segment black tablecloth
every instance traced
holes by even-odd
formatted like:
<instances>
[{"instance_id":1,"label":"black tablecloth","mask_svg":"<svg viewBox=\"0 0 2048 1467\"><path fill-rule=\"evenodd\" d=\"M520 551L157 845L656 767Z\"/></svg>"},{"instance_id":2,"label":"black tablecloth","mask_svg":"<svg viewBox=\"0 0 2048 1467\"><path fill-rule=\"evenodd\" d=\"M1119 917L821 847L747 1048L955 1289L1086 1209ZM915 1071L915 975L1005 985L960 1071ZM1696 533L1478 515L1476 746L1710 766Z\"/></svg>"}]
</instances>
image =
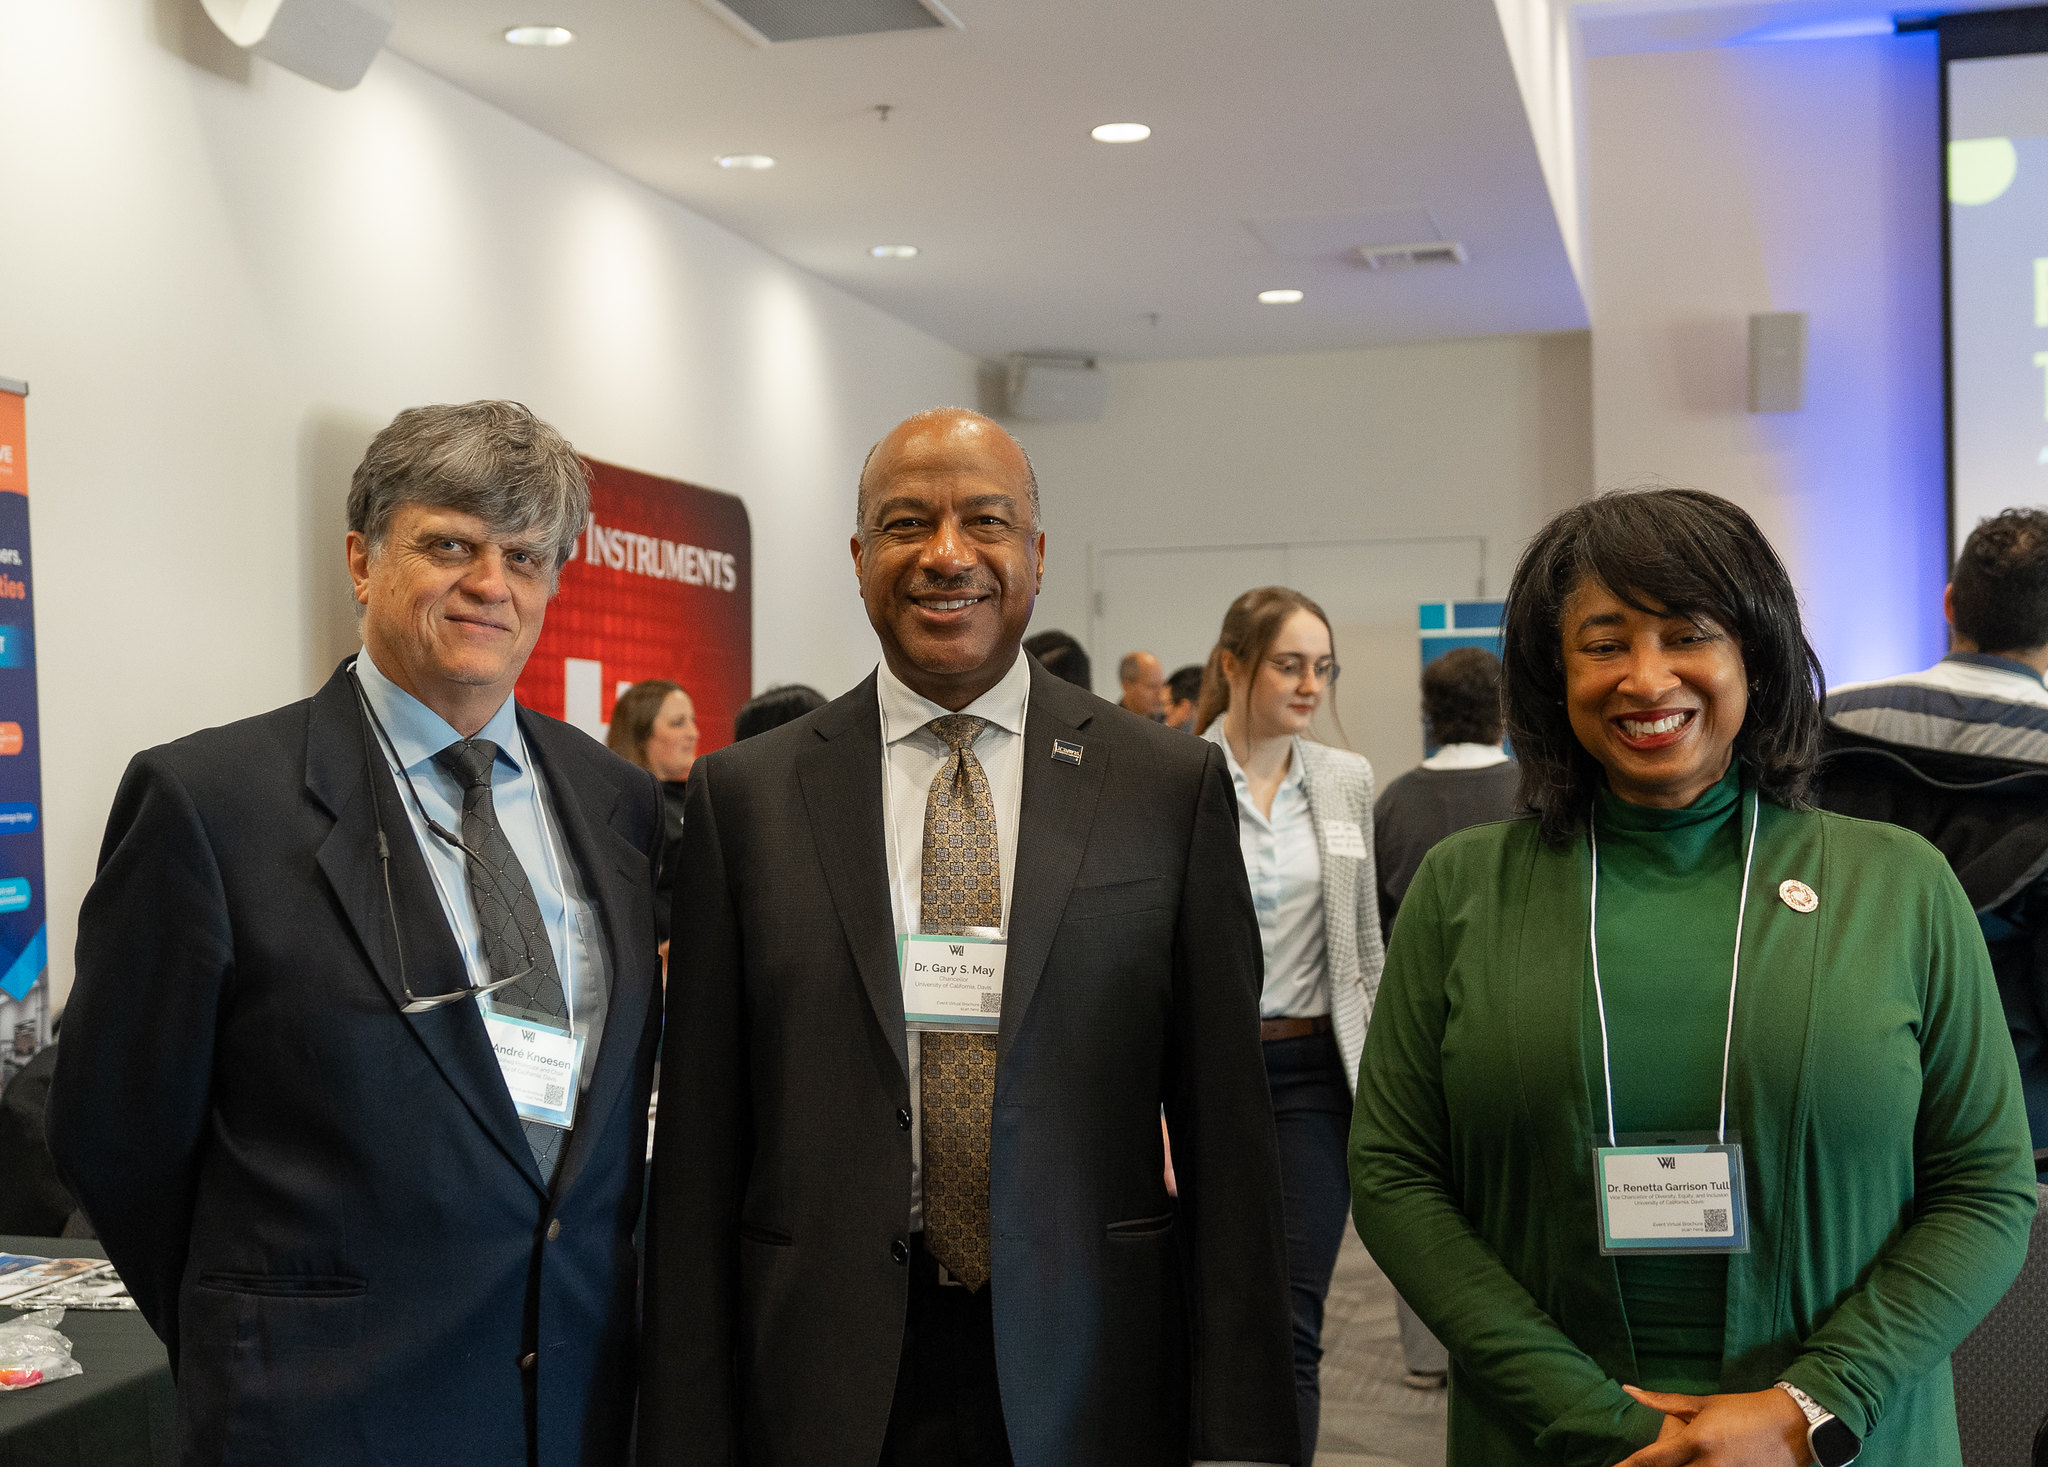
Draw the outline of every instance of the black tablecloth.
<instances>
[{"instance_id":1,"label":"black tablecloth","mask_svg":"<svg viewBox=\"0 0 2048 1467\"><path fill-rule=\"evenodd\" d=\"M71 1341L83 1374L23 1390L0 1393L0 1467L153 1467L173 1461L175 1402L165 1349L138 1312L130 1311L67 1311L60 1329ZM52 1257L105 1257L104 1248L88 1240L0 1236L0 1252ZM20 1317L17 1312L0 1305L0 1323Z\"/></svg>"}]
</instances>

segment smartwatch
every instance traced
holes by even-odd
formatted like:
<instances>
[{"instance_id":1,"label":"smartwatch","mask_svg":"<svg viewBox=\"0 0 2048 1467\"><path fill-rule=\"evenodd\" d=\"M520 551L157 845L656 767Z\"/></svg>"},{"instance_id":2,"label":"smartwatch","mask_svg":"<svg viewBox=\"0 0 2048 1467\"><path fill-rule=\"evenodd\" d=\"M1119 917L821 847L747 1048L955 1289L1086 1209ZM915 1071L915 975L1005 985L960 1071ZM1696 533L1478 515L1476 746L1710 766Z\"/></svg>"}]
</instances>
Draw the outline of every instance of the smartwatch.
<instances>
[{"instance_id":1,"label":"smartwatch","mask_svg":"<svg viewBox=\"0 0 2048 1467\"><path fill-rule=\"evenodd\" d=\"M1860 1453L1862 1442L1847 1426L1798 1387L1782 1380L1775 1383L1775 1387L1786 1392L1802 1412L1808 1423L1808 1443L1817 1467L1847 1467Z\"/></svg>"}]
</instances>

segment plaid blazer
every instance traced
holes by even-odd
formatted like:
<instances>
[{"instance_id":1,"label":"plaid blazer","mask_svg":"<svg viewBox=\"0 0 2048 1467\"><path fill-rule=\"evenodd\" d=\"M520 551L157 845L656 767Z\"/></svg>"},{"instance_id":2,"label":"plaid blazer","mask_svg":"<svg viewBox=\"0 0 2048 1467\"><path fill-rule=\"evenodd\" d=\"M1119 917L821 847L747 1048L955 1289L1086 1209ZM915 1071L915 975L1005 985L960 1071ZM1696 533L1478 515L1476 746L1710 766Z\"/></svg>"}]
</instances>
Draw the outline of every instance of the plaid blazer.
<instances>
[{"instance_id":1,"label":"plaid blazer","mask_svg":"<svg viewBox=\"0 0 2048 1467\"><path fill-rule=\"evenodd\" d=\"M1300 762L1321 858L1322 902L1333 1027L1349 1083L1356 1089L1360 1056L1384 964L1384 945L1379 921L1373 833L1374 775L1365 757L1339 748L1296 738L1295 753ZM1362 856L1333 855L1328 827L1332 821L1355 825L1362 840Z\"/></svg>"}]
</instances>

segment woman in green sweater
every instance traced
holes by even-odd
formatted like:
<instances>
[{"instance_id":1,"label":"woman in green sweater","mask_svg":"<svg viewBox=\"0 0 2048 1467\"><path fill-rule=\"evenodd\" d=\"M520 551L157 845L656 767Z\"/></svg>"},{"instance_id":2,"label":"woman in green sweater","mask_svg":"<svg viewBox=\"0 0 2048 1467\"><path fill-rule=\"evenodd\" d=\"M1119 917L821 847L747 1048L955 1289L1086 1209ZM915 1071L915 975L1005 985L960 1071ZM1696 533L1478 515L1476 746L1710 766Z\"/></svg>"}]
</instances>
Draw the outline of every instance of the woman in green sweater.
<instances>
[{"instance_id":1,"label":"woman in green sweater","mask_svg":"<svg viewBox=\"0 0 2048 1467\"><path fill-rule=\"evenodd\" d=\"M1516 570L1505 616L1505 713L1532 818L1468 829L1430 852L1401 907L1361 1065L1350 1154L1359 1233L1401 1293L1452 1353L1449 1467L1519 1464L1960 1467L1948 1356L2017 1275L2034 1209L2033 1167L2017 1072L1976 919L1942 857L1914 834L1813 811L1805 799L1819 728L1819 675L1784 567L1747 515L1714 495L1669 489L1606 495L1561 514L1536 537Z\"/></svg>"}]
</instances>

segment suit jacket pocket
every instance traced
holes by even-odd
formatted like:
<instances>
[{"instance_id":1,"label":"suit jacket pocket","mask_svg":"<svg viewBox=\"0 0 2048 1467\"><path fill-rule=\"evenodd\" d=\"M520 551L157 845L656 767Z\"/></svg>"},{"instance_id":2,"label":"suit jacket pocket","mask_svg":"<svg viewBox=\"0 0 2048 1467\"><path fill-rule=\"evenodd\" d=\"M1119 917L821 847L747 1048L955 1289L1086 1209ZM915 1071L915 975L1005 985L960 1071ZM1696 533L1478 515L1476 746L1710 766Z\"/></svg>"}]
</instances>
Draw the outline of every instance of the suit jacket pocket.
<instances>
[{"instance_id":1,"label":"suit jacket pocket","mask_svg":"<svg viewBox=\"0 0 2048 1467\"><path fill-rule=\"evenodd\" d=\"M230 1467L355 1467L369 1459L364 1421L364 1324L368 1302L365 1281L345 1276L203 1273L187 1295L180 1330L179 1410L188 1460L204 1460Z\"/></svg>"},{"instance_id":2,"label":"suit jacket pocket","mask_svg":"<svg viewBox=\"0 0 2048 1467\"><path fill-rule=\"evenodd\" d=\"M737 1227L742 1240L769 1246L784 1247L794 1246L794 1238L789 1232L742 1220Z\"/></svg>"},{"instance_id":3,"label":"suit jacket pocket","mask_svg":"<svg viewBox=\"0 0 2048 1467\"><path fill-rule=\"evenodd\" d=\"M1169 1212L1155 1216L1109 1223L1106 1228L1107 1236L1113 1240L1143 1240L1163 1236L1172 1230L1175 1222L1175 1213Z\"/></svg>"},{"instance_id":4,"label":"suit jacket pocket","mask_svg":"<svg viewBox=\"0 0 2048 1467\"><path fill-rule=\"evenodd\" d=\"M1137 914L1161 909L1164 904L1166 883L1164 877L1154 876L1127 881L1075 887L1071 892L1063 914L1063 921L1071 922Z\"/></svg>"},{"instance_id":5,"label":"suit jacket pocket","mask_svg":"<svg viewBox=\"0 0 2048 1467\"><path fill-rule=\"evenodd\" d=\"M220 1272L210 1271L199 1274L199 1287L231 1293L280 1298L315 1299L360 1297L368 1291L365 1281L351 1276Z\"/></svg>"}]
</instances>

